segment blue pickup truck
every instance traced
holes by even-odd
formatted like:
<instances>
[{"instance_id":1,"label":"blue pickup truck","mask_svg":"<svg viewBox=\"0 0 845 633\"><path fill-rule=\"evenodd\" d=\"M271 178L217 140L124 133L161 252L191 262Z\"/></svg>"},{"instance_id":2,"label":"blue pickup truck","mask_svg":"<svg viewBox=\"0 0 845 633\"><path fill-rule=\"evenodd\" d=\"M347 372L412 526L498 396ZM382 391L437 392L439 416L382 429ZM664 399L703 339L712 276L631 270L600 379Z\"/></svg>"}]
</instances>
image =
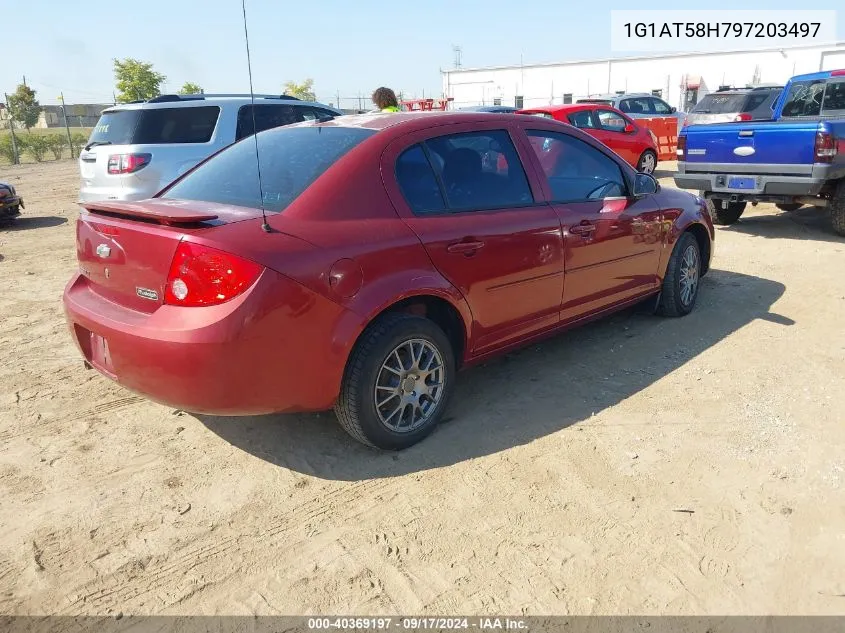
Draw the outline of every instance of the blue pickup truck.
<instances>
[{"instance_id":1,"label":"blue pickup truck","mask_svg":"<svg viewBox=\"0 0 845 633\"><path fill-rule=\"evenodd\" d=\"M827 208L834 230L845 236L845 69L794 76L773 105L773 120L689 126L680 131L677 144L678 170L674 178L677 187L697 190L709 201L714 223L725 225L732 224L740 218L748 203L770 202L786 212L808 205Z\"/></svg>"}]
</instances>

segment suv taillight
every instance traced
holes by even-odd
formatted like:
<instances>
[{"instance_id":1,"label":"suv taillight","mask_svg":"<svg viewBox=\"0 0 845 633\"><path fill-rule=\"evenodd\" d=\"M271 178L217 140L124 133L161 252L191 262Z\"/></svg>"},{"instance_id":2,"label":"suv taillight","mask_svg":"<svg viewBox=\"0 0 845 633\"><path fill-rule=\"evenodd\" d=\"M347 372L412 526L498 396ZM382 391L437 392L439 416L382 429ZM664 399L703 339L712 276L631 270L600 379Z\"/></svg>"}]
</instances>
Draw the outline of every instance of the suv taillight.
<instances>
[{"instance_id":1,"label":"suv taillight","mask_svg":"<svg viewBox=\"0 0 845 633\"><path fill-rule=\"evenodd\" d=\"M147 153L141 154L126 154L110 155L108 161L108 174L124 174L136 172L151 162L151 154Z\"/></svg>"},{"instance_id":2,"label":"suv taillight","mask_svg":"<svg viewBox=\"0 0 845 633\"><path fill-rule=\"evenodd\" d=\"M684 134L680 134L677 139L676 151L677 159L682 160L686 160L686 137Z\"/></svg>"},{"instance_id":3,"label":"suv taillight","mask_svg":"<svg viewBox=\"0 0 845 633\"><path fill-rule=\"evenodd\" d=\"M749 121L753 118L752 117L750 113L740 113L735 117L734 122L740 122Z\"/></svg>"},{"instance_id":4,"label":"suv taillight","mask_svg":"<svg viewBox=\"0 0 845 633\"><path fill-rule=\"evenodd\" d=\"M179 243L171 264L165 288L164 304L190 306L204 306L217 305L230 300L244 292L256 281L263 269L261 265L223 251L184 241Z\"/></svg>"},{"instance_id":5,"label":"suv taillight","mask_svg":"<svg viewBox=\"0 0 845 633\"><path fill-rule=\"evenodd\" d=\"M837 152L836 143L835 139L830 129L827 126L818 128L815 139L814 156L815 163L832 163Z\"/></svg>"}]
</instances>

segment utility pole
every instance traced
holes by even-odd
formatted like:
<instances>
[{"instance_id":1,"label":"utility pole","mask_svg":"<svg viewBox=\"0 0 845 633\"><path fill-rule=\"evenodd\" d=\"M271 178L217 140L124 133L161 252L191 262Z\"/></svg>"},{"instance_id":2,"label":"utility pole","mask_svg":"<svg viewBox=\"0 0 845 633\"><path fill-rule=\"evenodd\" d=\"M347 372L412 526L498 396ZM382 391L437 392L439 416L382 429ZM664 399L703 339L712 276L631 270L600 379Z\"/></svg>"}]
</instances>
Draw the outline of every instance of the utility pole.
<instances>
[{"instance_id":1,"label":"utility pole","mask_svg":"<svg viewBox=\"0 0 845 633\"><path fill-rule=\"evenodd\" d=\"M9 114L9 119L11 139L13 151L13 164L20 164L15 133L14 130L14 120L11 111L8 107L9 100L8 95L4 93L5 100Z\"/></svg>"},{"instance_id":2,"label":"utility pole","mask_svg":"<svg viewBox=\"0 0 845 633\"><path fill-rule=\"evenodd\" d=\"M113 105L116 105L116 95L114 91L113 92Z\"/></svg>"},{"instance_id":3,"label":"utility pole","mask_svg":"<svg viewBox=\"0 0 845 633\"><path fill-rule=\"evenodd\" d=\"M64 98L63 93L60 93L60 97L62 105L62 109L66 131L71 154L71 158L75 158L73 145L67 117L67 112Z\"/></svg>"},{"instance_id":4,"label":"utility pole","mask_svg":"<svg viewBox=\"0 0 845 633\"><path fill-rule=\"evenodd\" d=\"M340 97L340 91L338 90L336 94L337 101L336 102L336 106L338 110L341 110Z\"/></svg>"}]
</instances>

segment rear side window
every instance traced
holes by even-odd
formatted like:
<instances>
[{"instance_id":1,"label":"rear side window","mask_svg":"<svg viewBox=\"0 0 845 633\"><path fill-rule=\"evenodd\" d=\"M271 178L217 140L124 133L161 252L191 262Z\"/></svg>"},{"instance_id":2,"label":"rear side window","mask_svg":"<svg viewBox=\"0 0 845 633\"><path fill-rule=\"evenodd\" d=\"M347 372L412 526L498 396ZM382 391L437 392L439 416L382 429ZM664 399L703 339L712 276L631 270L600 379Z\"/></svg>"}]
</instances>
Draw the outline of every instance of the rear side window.
<instances>
[{"instance_id":1,"label":"rear side window","mask_svg":"<svg viewBox=\"0 0 845 633\"><path fill-rule=\"evenodd\" d=\"M436 137L428 140L425 144L433 160L436 171L445 193L446 202L451 210L480 210L524 206L534 202L528 181L516 150L507 132L503 130L493 130Z\"/></svg>"},{"instance_id":2,"label":"rear side window","mask_svg":"<svg viewBox=\"0 0 845 633\"><path fill-rule=\"evenodd\" d=\"M422 214L445 211L446 206L433 169L420 145L416 145L402 152L396 163L396 178L405 199L415 214Z\"/></svg>"},{"instance_id":3,"label":"rear side window","mask_svg":"<svg viewBox=\"0 0 845 633\"><path fill-rule=\"evenodd\" d=\"M89 143L134 144L169 144L184 143L193 144L210 142L219 117L220 108L216 106L120 110L103 113L89 138Z\"/></svg>"},{"instance_id":4,"label":"rear side window","mask_svg":"<svg viewBox=\"0 0 845 633\"><path fill-rule=\"evenodd\" d=\"M569 115L568 118L569 122L574 126L580 128L592 128L596 127L591 110L582 110L584 111L575 112Z\"/></svg>"},{"instance_id":5,"label":"rear side window","mask_svg":"<svg viewBox=\"0 0 845 633\"><path fill-rule=\"evenodd\" d=\"M641 98L631 98L622 100L619 109L623 112L633 114L651 114L653 111L650 98L643 97Z\"/></svg>"},{"instance_id":6,"label":"rear side window","mask_svg":"<svg viewBox=\"0 0 845 633\"><path fill-rule=\"evenodd\" d=\"M368 129L336 127L303 127L299 128L267 130L257 136L260 161L264 208L270 212L281 212L313 182L346 153L376 132ZM209 159L165 191L161 198L193 200L255 208L261 208L262 204L259 185L255 143L252 137L235 144Z\"/></svg>"},{"instance_id":7,"label":"rear side window","mask_svg":"<svg viewBox=\"0 0 845 633\"><path fill-rule=\"evenodd\" d=\"M285 104L259 104L257 105L246 105L239 108L237 124L236 141L253 134L255 129L259 132L277 127L305 121L304 107ZM255 127L253 127L253 113L255 118ZM310 119L316 118L312 115Z\"/></svg>"}]
</instances>

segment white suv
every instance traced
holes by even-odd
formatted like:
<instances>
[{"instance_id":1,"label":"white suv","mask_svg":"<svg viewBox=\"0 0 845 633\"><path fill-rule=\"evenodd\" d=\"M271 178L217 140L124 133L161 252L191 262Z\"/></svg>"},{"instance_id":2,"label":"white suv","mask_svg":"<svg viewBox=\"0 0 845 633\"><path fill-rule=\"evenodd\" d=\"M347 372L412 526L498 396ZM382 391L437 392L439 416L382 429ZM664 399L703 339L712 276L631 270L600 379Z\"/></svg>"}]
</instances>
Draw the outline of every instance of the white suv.
<instances>
[{"instance_id":1,"label":"white suv","mask_svg":"<svg viewBox=\"0 0 845 633\"><path fill-rule=\"evenodd\" d=\"M178 177L212 154L237 141L254 133L253 115L257 131L304 121L341 116L341 112L322 104L301 101L289 96L256 95L254 108L251 95L198 95L163 95L147 101L122 104L104 110L79 158L81 178L80 201L115 200L130 201L150 198Z\"/></svg>"}]
</instances>

